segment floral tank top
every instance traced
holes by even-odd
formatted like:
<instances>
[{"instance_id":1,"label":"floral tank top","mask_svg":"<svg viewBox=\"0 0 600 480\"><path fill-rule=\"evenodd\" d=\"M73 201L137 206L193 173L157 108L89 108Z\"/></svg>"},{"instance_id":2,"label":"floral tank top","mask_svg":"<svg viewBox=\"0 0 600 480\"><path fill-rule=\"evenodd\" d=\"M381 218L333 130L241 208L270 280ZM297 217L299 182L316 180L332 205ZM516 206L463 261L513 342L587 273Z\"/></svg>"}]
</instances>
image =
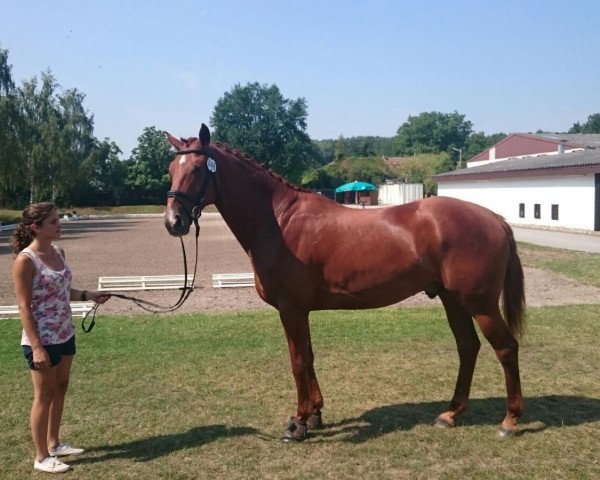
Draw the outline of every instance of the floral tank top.
<instances>
[{"instance_id":1,"label":"floral tank top","mask_svg":"<svg viewBox=\"0 0 600 480\"><path fill-rule=\"evenodd\" d=\"M21 252L29 257L35 265L36 271L33 278L31 308L36 325L38 334L42 345L52 345L66 343L74 334L75 328L73 323L70 305L70 295L72 275L71 271L60 251L57 247L53 246L62 260L63 264L62 270L54 270L49 267L30 249L26 248ZM29 340L23 330L21 340L21 345L30 345Z\"/></svg>"}]
</instances>

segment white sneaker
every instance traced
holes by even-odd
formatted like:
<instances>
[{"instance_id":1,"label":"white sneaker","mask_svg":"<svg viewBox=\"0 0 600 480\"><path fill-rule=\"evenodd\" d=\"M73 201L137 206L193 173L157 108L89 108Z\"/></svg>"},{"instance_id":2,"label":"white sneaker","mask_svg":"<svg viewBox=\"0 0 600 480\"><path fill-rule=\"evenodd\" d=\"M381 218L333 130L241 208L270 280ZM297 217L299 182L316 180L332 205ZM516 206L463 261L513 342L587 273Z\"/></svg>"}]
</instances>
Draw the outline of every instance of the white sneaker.
<instances>
[{"instance_id":1,"label":"white sneaker","mask_svg":"<svg viewBox=\"0 0 600 480\"><path fill-rule=\"evenodd\" d=\"M54 457L61 456L75 455L79 455L83 453L84 449L80 448L76 448L71 446L67 444L59 444L55 449L49 449L49 454Z\"/></svg>"},{"instance_id":2,"label":"white sneaker","mask_svg":"<svg viewBox=\"0 0 600 480\"><path fill-rule=\"evenodd\" d=\"M39 462L36 459L34 462L34 469L45 472L52 473L61 473L65 472L70 469L70 466L58 460L57 458L51 456L46 458Z\"/></svg>"}]
</instances>

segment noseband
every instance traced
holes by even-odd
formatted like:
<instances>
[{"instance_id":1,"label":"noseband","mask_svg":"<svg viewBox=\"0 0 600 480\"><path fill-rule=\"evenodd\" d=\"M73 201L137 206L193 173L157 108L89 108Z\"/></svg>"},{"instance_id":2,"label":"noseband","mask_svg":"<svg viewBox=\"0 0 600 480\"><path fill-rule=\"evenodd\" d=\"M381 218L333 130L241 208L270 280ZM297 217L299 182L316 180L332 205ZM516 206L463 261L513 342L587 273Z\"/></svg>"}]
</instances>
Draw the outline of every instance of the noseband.
<instances>
[{"instance_id":1,"label":"noseband","mask_svg":"<svg viewBox=\"0 0 600 480\"><path fill-rule=\"evenodd\" d=\"M200 155L205 155L209 157L206 163L206 171L201 188L197 197L194 198L186 193L178 190L171 190L167 192L167 198L173 198L178 201L190 220L194 222L197 230L198 228L198 221L209 184L210 178L213 177L216 171L216 161L211 157L207 151L199 149L192 149L190 150L181 150L176 152L176 156L192 153ZM190 212L186 207L184 202L188 202L192 204L192 208Z\"/></svg>"}]
</instances>

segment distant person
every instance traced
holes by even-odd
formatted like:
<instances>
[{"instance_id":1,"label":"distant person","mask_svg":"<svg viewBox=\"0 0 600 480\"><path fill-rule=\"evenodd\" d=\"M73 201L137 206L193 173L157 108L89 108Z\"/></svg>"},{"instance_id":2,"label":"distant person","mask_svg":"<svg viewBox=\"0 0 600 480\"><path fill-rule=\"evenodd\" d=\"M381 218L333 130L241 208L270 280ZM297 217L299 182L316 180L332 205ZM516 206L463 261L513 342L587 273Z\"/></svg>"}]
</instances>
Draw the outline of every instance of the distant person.
<instances>
[{"instance_id":1,"label":"distant person","mask_svg":"<svg viewBox=\"0 0 600 480\"><path fill-rule=\"evenodd\" d=\"M91 301L103 304L110 296L96 291L75 290L71 287L72 273L65 259L64 251L52 242L60 238L61 226L58 213L53 203L47 202L31 205L23 211L22 218L11 238L10 243L16 257L12 270L20 319L23 327L21 345L30 368L34 395L30 419L31 430L36 453L34 469L46 472L59 473L69 470L70 466L58 460L57 456L80 455L84 450L59 441L59 432L72 361L76 352L73 320L69 301Z\"/></svg>"}]
</instances>

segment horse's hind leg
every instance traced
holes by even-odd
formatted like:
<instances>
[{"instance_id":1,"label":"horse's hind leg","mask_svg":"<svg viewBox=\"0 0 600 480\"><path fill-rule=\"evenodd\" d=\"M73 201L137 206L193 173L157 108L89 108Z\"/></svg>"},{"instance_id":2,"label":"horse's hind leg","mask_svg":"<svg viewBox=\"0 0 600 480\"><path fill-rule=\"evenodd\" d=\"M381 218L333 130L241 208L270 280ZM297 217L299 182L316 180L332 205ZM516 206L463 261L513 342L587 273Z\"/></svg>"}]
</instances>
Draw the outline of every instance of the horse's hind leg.
<instances>
[{"instance_id":1,"label":"horse's hind leg","mask_svg":"<svg viewBox=\"0 0 600 480\"><path fill-rule=\"evenodd\" d=\"M445 308L450 327L456 340L460 363L454 394L448 410L441 413L435 421L435 426L443 428L453 427L457 416L466 410L473 376L478 353L481 345L473 324L473 320L468 311L464 309L448 291L442 291L439 295Z\"/></svg>"},{"instance_id":2,"label":"horse's hind leg","mask_svg":"<svg viewBox=\"0 0 600 480\"><path fill-rule=\"evenodd\" d=\"M482 332L494 349L497 357L502 365L505 375L505 380L507 392L507 413L501 425L499 434L502 436L510 436L516 432L518 419L522 416L524 409L524 404L522 396L519 371L518 358L518 342L510 332L497 307L489 314L474 314L475 318Z\"/></svg>"}]
</instances>

